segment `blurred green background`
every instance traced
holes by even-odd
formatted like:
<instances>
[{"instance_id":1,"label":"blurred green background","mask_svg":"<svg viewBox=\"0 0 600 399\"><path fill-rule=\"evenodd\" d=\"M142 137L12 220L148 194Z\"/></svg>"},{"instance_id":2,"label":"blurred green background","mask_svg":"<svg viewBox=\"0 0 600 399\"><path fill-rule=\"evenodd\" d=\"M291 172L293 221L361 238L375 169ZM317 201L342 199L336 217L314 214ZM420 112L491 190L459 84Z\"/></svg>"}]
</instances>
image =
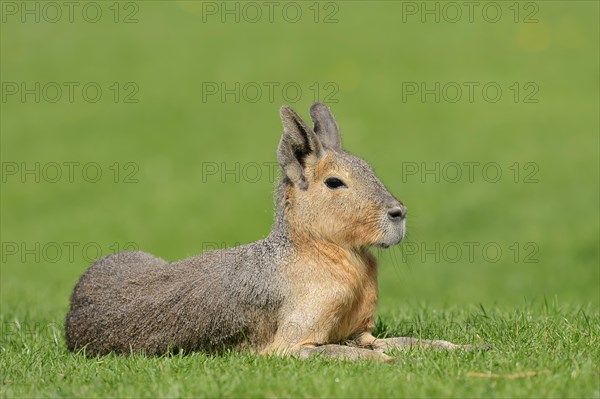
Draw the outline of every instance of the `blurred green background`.
<instances>
[{"instance_id":1,"label":"blurred green background","mask_svg":"<svg viewBox=\"0 0 600 399\"><path fill-rule=\"evenodd\" d=\"M599 305L599 111L598 2L558 1L519 3L499 2L503 16L493 24L494 10L475 9L471 23L466 10L456 23L454 10L440 8L440 19L406 7L426 4L388 1L296 2L303 14L299 20L279 2L270 22L266 6L258 1L264 15L255 23L255 11L237 3L147 1L134 3L97 2L103 14L97 24L86 21L81 12L87 3L79 3L71 23L65 13L53 24L54 10L40 9L40 23L20 9L3 9L1 39L1 155L3 164L1 200L1 312L35 320L38 314L62 324L72 287L100 248L102 256L129 244L173 261L207 249L254 241L268 235L273 218L272 180L268 174L282 130L278 114L279 105L287 102L305 117L313 100L325 100L331 107L341 127L345 148L368 160L389 189L409 207L408 245L377 252L380 260L380 315L424 302L439 308L452 305L494 304L505 307L551 298L562 303ZM496 163L503 174L498 182L488 183L477 166L472 183L465 174L455 183L447 176L419 175L421 170L467 162ZM429 89L440 83L440 102L431 95L408 95L405 89L425 83ZM102 99L87 102L81 88L90 82L102 88ZM206 93L207 87L233 87L240 83L240 97ZM489 82L502 89L502 97L494 103L481 90ZM30 89L40 82L39 104L32 93L21 97L22 82ZM234 12L221 17L222 7L239 8L239 23ZM54 103L53 83L63 87L62 97ZM464 81L477 83L471 102ZM52 183L55 163L61 165L62 177ZM84 180L95 176L95 164L103 173L98 183ZM464 89L456 103L453 89L453 81ZM67 162L75 162L73 182L69 182ZM77 83L71 102L65 82ZM477 242L472 259L464 245ZM239 172L219 176L223 165ZM216 164L219 169L214 176L202 172ZM22 175L22 169L37 167L41 172ZM490 242L493 246L486 259L481 249ZM254 168L255 163L263 166L256 180ZM257 85L264 90L258 98L253 90ZM265 84L275 86L270 99ZM413 176L406 171L416 166L420 171ZM456 246L464 250L455 262ZM492 254L495 247L501 247L501 256ZM432 9L445 3L427 2ZM533 172L533 182L524 181Z\"/></svg>"}]
</instances>

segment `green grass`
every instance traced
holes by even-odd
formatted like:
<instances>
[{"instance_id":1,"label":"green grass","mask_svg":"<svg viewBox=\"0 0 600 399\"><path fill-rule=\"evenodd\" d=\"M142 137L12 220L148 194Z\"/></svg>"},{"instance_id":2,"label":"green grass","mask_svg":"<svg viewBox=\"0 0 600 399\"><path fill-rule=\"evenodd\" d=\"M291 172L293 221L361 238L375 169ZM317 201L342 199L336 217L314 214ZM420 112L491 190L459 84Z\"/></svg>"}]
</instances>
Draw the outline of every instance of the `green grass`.
<instances>
[{"instance_id":1,"label":"green grass","mask_svg":"<svg viewBox=\"0 0 600 399\"><path fill-rule=\"evenodd\" d=\"M85 182L77 168L73 183L64 175L57 183L2 173L0 200L1 267L0 272L0 380L2 397L65 396L106 397L194 396L217 397L600 397L598 338L600 332L599 207L599 4L591 1L539 1L538 23L513 23L509 2L501 2L506 17L499 22L420 23L415 17L402 23L402 1L339 1L338 24L315 24L308 18L296 23L221 23L213 19L202 23L201 2L141 1L135 24L112 23L111 2L101 2L108 17L100 22L23 23L12 17L0 25L1 82L98 82L105 92L101 101L21 102L16 96L0 103L1 165L98 162L104 175L98 183ZM231 167L276 162L275 152L281 130L277 107L286 102L280 92L256 102L212 99L202 102L202 83L295 82L303 88L303 96L293 105L304 117L315 96L311 86L318 81L322 101L328 92L324 83L334 82L338 89L331 106L340 124L345 147L368 160L389 189L409 207L408 238L406 245L376 252L380 262L379 334L420 336L466 343L492 343L495 349L484 353L411 352L398 354L398 362L391 365L260 358L236 353L214 358L199 354L166 358L116 357L89 359L66 351L62 328L71 289L92 259L130 244L173 261L208 249L256 240L268 234L272 220L272 188L266 166L257 181L213 176L202 180L202 163L210 162ZM402 82L497 82L503 89L503 99L493 104L477 96L473 102L402 101ZM427 166L466 162L497 163L504 174L498 183L489 183L476 173L474 182L423 179L401 173L408 163ZM112 83L136 82L138 103L113 102ZM528 81L537 84L537 103L514 102L509 86L518 81L522 96ZM467 373L492 373L505 376L533 371L536 375L522 378L481 378ZM493 262L480 249L492 243L503 253ZM528 162L536 166L536 182L524 183ZM467 243L478 244L472 259L465 250ZM457 246L464 250L455 262L450 251ZM137 182L123 183L125 174L132 171ZM118 162L119 182L114 184L114 163ZM513 164L518 163L520 176L515 183ZM302 2L306 14L312 2Z\"/></svg>"},{"instance_id":2,"label":"green grass","mask_svg":"<svg viewBox=\"0 0 600 399\"><path fill-rule=\"evenodd\" d=\"M65 352L60 326L53 326L54 318L37 315L28 319L16 320L9 315L3 318L3 325L12 327L3 342L3 367L6 373L3 383L3 395L9 397L66 396L99 397L388 397L599 397L597 361L600 354L599 318L590 307L565 308L547 302L525 305L511 310L453 307L440 311L424 306L409 311L386 316L376 329L379 336L407 335L450 339L456 342L491 343L495 348L486 352L456 352L417 350L395 353L397 361L391 364L331 361L320 359L302 361L297 359L263 358L246 354L230 353L219 357L200 354L154 358L113 356L89 358Z\"/></svg>"}]
</instances>

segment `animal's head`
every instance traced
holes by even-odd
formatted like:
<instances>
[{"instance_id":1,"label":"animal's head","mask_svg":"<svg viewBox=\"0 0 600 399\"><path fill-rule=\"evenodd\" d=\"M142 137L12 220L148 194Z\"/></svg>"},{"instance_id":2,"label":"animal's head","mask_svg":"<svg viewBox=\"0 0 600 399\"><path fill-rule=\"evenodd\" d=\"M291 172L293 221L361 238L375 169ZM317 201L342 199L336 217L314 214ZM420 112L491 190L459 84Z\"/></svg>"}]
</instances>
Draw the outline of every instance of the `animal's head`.
<instances>
[{"instance_id":1,"label":"animal's head","mask_svg":"<svg viewBox=\"0 0 600 399\"><path fill-rule=\"evenodd\" d=\"M344 247L357 247L375 245L385 247L399 243L405 235L406 223L406 207L388 191L365 161L347 152L342 149L338 126L329 109L321 103L315 103L309 111L315 127L310 128L296 112L287 106L281 108L280 112L284 130L278 149L278 160L285 176L285 185L282 198L285 216L291 228L313 237L333 242Z\"/></svg>"}]
</instances>

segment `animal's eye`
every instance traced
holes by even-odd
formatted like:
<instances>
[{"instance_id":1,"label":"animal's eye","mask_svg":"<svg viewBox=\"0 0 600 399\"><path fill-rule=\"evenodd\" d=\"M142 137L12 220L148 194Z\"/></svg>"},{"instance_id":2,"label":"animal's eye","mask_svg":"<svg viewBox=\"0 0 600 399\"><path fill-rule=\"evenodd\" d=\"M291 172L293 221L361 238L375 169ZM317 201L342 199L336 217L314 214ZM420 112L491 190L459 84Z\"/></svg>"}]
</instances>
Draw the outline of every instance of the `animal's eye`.
<instances>
[{"instance_id":1,"label":"animal's eye","mask_svg":"<svg viewBox=\"0 0 600 399\"><path fill-rule=\"evenodd\" d=\"M325 180L325 184L328 188L332 189L336 189L342 187L347 187L345 183L341 180L337 178L329 178Z\"/></svg>"}]
</instances>

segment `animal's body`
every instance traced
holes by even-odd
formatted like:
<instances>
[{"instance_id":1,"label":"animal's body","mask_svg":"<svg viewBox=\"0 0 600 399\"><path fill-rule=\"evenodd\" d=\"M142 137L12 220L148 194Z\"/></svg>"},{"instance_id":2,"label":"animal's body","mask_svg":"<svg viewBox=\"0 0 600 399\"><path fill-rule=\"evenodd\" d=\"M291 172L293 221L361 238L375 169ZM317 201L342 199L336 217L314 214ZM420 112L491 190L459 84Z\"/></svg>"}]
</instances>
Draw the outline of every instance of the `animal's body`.
<instances>
[{"instance_id":1,"label":"animal's body","mask_svg":"<svg viewBox=\"0 0 600 399\"><path fill-rule=\"evenodd\" d=\"M67 347L73 351L85 348L86 354L129 353L163 354L172 350L217 352L227 349L247 349L260 353L290 354L306 357L316 354L334 358L391 360L383 352L389 349L418 345L451 348L459 347L445 341L429 341L406 338L375 339L371 334L377 300L377 261L368 249L372 246L385 247L399 243L405 234L406 207L392 196L363 160L342 150L337 125L327 106L318 103L311 106L311 116L315 124L312 129L289 107L280 108L284 130L278 150L278 158L284 177L277 187L275 221L271 233L263 240L230 249L210 251L172 264L144 252L128 252L111 255L96 262L87 270L75 287L66 321Z\"/></svg>"}]
</instances>

